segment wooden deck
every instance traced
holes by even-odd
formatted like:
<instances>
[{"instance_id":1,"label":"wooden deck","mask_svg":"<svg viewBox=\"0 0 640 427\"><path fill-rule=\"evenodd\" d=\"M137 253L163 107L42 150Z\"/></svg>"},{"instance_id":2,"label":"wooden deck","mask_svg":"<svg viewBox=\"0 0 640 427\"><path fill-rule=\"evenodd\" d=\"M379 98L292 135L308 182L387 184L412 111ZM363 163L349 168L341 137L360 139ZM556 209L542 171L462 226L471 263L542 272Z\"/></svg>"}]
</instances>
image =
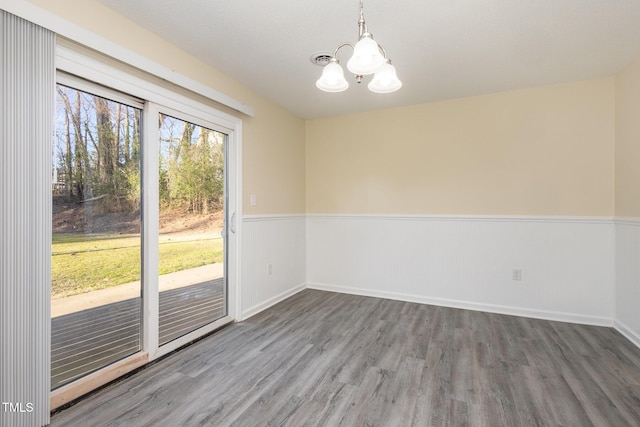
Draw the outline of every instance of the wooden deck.
<instances>
[{"instance_id":1,"label":"wooden deck","mask_svg":"<svg viewBox=\"0 0 640 427\"><path fill-rule=\"evenodd\" d=\"M51 388L54 389L134 353L141 349L141 298L134 298L58 317L52 319L51 348ZM213 321L225 315L225 299L223 278L184 287L160 292L159 299L160 316L159 335L160 344L164 344Z\"/></svg>"}]
</instances>

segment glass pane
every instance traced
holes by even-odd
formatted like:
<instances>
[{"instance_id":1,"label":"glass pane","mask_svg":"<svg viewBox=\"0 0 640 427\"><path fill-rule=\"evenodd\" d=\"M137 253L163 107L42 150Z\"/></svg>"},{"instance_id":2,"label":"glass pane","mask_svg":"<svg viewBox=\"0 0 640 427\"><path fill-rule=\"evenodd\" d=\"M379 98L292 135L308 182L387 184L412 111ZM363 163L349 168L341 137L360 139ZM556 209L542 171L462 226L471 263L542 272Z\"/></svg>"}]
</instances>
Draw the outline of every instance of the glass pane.
<instances>
[{"instance_id":1,"label":"glass pane","mask_svg":"<svg viewBox=\"0 0 640 427\"><path fill-rule=\"evenodd\" d=\"M52 390L140 350L141 344L141 303L140 126L141 110L65 86L57 85L56 134L52 149L52 198L53 202L51 340Z\"/></svg>"},{"instance_id":2,"label":"glass pane","mask_svg":"<svg viewBox=\"0 0 640 427\"><path fill-rule=\"evenodd\" d=\"M159 194L160 198L159 273L159 317L159 341L161 345L190 332L226 315L225 256L225 242L221 235L225 214L225 149L226 135L173 117L161 114L159 118L160 148Z\"/></svg>"}]
</instances>

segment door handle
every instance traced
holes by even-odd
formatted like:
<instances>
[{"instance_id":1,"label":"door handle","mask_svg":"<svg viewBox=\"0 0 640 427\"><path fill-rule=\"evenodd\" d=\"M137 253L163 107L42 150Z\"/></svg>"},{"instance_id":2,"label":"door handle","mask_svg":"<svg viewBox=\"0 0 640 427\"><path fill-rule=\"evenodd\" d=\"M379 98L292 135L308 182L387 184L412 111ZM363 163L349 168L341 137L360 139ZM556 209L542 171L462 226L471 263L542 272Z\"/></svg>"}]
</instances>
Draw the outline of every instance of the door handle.
<instances>
[{"instance_id":1,"label":"door handle","mask_svg":"<svg viewBox=\"0 0 640 427\"><path fill-rule=\"evenodd\" d=\"M234 212L231 217L230 224L230 231L235 234L236 232L236 212Z\"/></svg>"}]
</instances>

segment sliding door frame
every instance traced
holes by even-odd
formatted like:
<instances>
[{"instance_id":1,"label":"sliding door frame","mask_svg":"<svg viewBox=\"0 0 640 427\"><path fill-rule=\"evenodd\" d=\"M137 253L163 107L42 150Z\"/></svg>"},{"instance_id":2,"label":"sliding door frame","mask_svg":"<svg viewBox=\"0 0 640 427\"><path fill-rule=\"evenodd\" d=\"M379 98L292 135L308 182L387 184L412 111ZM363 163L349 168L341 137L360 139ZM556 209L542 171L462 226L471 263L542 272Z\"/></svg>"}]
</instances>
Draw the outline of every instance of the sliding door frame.
<instances>
[{"instance_id":1,"label":"sliding door frame","mask_svg":"<svg viewBox=\"0 0 640 427\"><path fill-rule=\"evenodd\" d=\"M74 399L100 385L102 377L107 382L143 364L158 358L240 317L240 288L242 224L238 219L242 217L242 120L197 100L197 94L182 93L154 80L153 76L146 77L139 71L111 59L106 58L68 40L59 38L56 48L56 66L57 70L145 101L142 116L142 190L141 199L142 221L142 298L143 302L142 351L52 392L52 409ZM158 241L159 225L159 186L158 182L159 160L158 118L160 112L177 112L184 117L191 117L210 128L227 135L225 172L228 179L225 206L231 227L236 232L227 232L225 237L227 248L225 266L227 289L226 316L159 347Z\"/></svg>"},{"instance_id":2,"label":"sliding door frame","mask_svg":"<svg viewBox=\"0 0 640 427\"><path fill-rule=\"evenodd\" d=\"M237 292L233 296L231 293L237 291L237 284L238 258L234 254L238 251L237 208L239 204L237 176L234 172L239 163L237 150L231 149L232 141L237 145L237 138L234 130L214 122L204 114L196 115L164 105L148 102L145 106L143 121L143 138L149 142L147 149L150 155L145 156L143 151L143 193L147 187L151 197L143 197L146 203L143 207L153 219L143 230L143 247L149 249L143 251L143 294L152 296L149 301L143 302L144 308L143 319L147 314L150 320L145 326L143 343L149 343L143 347L152 359L168 353L237 319L239 312L232 309L239 306L231 303L237 301ZM159 137L158 118L160 114L165 114L226 135L225 148L225 173L224 207L225 226L223 230L224 247L225 312L225 316L164 344L159 344L159 278L158 274L159 266L158 252L159 208L158 199L152 196L159 194ZM146 281L144 271L148 272ZM234 282L236 286L230 286Z\"/></svg>"}]
</instances>

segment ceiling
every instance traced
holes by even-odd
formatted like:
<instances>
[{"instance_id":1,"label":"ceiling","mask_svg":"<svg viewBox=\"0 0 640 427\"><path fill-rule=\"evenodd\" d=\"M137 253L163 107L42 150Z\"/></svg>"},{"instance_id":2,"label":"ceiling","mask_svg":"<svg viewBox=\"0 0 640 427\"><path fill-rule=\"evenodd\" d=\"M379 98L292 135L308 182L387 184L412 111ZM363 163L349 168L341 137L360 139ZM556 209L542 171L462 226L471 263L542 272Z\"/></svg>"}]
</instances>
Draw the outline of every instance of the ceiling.
<instances>
[{"instance_id":1,"label":"ceiling","mask_svg":"<svg viewBox=\"0 0 640 427\"><path fill-rule=\"evenodd\" d=\"M370 93L365 84L357 85L345 67L345 75L352 85L347 91L333 94L320 91L314 86L323 69L309 61L309 56L318 51L333 51L340 43L357 41L358 0L185 0L97 0L107 6L303 118L313 118L399 106L612 75L640 56L640 0L364 0L364 14L369 30L384 48L395 66L404 85L399 91L389 94ZM337 56L345 66L351 52L350 48L343 48Z\"/></svg>"}]
</instances>

